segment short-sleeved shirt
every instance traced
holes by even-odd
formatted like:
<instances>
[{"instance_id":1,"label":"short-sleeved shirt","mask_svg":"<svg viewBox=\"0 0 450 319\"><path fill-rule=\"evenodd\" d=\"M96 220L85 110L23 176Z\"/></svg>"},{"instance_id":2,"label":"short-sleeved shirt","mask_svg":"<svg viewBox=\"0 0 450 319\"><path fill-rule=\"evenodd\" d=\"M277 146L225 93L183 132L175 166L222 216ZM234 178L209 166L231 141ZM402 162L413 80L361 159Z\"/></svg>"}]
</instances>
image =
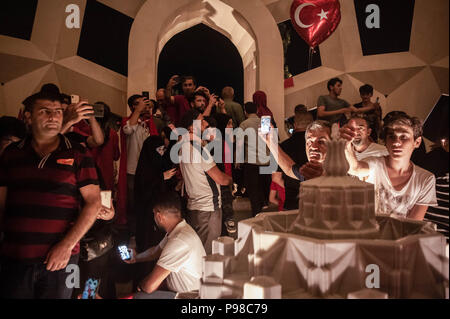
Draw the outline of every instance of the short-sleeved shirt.
<instances>
[{"instance_id":1,"label":"short-sleeved shirt","mask_svg":"<svg viewBox=\"0 0 450 319\"><path fill-rule=\"evenodd\" d=\"M407 217L408 212L416 205L433 206L437 205L435 186L435 178L432 173L420 167L413 164L413 172L408 182L401 190L397 190L393 187L389 178L385 162L385 157L372 157L365 160L368 163L370 171L368 182L375 184L376 213L381 214L387 214L398 215L402 217Z\"/></svg>"},{"instance_id":2,"label":"short-sleeved shirt","mask_svg":"<svg viewBox=\"0 0 450 319\"><path fill-rule=\"evenodd\" d=\"M324 106L325 106L325 111L334 111L349 107L350 105L347 101L338 98L334 99L328 95L323 95L318 97L317 107ZM327 116L325 117L321 117L320 119L329 121L331 123L336 123L341 121L345 116L342 114L337 114L335 115Z\"/></svg>"},{"instance_id":3,"label":"short-sleeved shirt","mask_svg":"<svg viewBox=\"0 0 450 319\"><path fill-rule=\"evenodd\" d=\"M226 99L224 100L225 104L225 109L227 114L232 117L233 125L234 128L239 127L241 123L245 120L245 117L243 109L241 105L231 99Z\"/></svg>"},{"instance_id":4,"label":"short-sleeved shirt","mask_svg":"<svg viewBox=\"0 0 450 319\"><path fill-rule=\"evenodd\" d=\"M127 123L122 127L123 132L127 135L127 174L134 175L136 170L141 150L144 142L150 134L150 131L146 123L140 119L135 125L130 125L129 120L125 122Z\"/></svg>"},{"instance_id":5,"label":"short-sleeved shirt","mask_svg":"<svg viewBox=\"0 0 450 319\"><path fill-rule=\"evenodd\" d=\"M195 147L189 142L184 142L181 148L181 157L180 166L188 196L187 208L190 210L211 211L215 211L221 207L221 195L220 186L206 173L216 165L208 150L200 147L197 143Z\"/></svg>"},{"instance_id":6,"label":"short-sleeved shirt","mask_svg":"<svg viewBox=\"0 0 450 319\"><path fill-rule=\"evenodd\" d=\"M170 290L176 292L186 292L200 289L200 280L202 276L202 261L206 253L202 243L196 232L192 228L184 219L170 232L172 233L166 235L159 245L162 250L161 254L157 262L157 265L171 272L167 278L167 285Z\"/></svg>"},{"instance_id":7,"label":"short-sleeved shirt","mask_svg":"<svg viewBox=\"0 0 450 319\"><path fill-rule=\"evenodd\" d=\"M267 146L265 147L266 151L266 154L260 154L265 157L260 158L259 153L259 144L264 143L258 133L259 128L261 119L255 114L250 114L247 119L240 124L240 128L244 131L249 130L254 134L253 137L254 139L245 136L244 141L244 149L245 153L244 159L245 163L260 165L268 165L269 161L270 152Z\"/></svg>"},{"instance_id":8,"label":"short-sleeved shirt","mask_svg":"<svg viewBox=\"0 0 450 319\"><path fill-rule=\"evenodd\" d=\"M94 161L88 149L71 141L63 135L59 135L60 141L57 149L43 158L36 153L31 144L31 137L26 138L20 142L12 144L5 150L0 159L0 186L7 187L7 195L4 216L4 240L0 250L2 257L27 263L43 262L51 247L62 240L78 216L82 199L79 189L88 185L98 185L98 179ZM74 254L79 252L79 245L77 245L72 252Z\"/></svg>"}]
</instances>

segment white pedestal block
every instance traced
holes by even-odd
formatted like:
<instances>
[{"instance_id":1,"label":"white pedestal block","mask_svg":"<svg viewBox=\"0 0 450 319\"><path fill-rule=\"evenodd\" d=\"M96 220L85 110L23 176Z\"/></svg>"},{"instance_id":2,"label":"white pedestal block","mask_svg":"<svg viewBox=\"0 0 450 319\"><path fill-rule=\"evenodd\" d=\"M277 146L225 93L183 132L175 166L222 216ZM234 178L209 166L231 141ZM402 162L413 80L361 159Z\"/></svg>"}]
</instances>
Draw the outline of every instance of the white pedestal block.
<instances>
[{"instance_id":1,"label":"white pedestal block","mask_svg":"<svg viewBox=\"0 0 450 319\"><path fill-rule=\"evenodd\" d=\"M246 282L244 285L244 299L281 299L281 285L276 282L272 277L264 276L257 276L251 278L250 282Z\"/></svg>"},{"instance_id":2,"label":"white pedestal block","mask_svg":"<svg viewBox=\"0 0 450 319\"><path fill-rule=\"evenodd\" d=\"M230 237L225 236L223 237L219 237L215 240L213 240L212 245L212 254L218 254L224 256L234 256L235 250L235 244L234 239Z\"/></svg>"},{"instance_id":3,"label":"white pedestal block","mask_svg":"<svg viewBox=\"0 0 450 319\"><path fill-rule=\"evenodd\" d=\"M218 283L223 281L223 279L229 268L231 257L227 256L223 256L218 254L209 255L204 257L203 262L203 282L211 282Z\"/></svg>"}]
</instances>

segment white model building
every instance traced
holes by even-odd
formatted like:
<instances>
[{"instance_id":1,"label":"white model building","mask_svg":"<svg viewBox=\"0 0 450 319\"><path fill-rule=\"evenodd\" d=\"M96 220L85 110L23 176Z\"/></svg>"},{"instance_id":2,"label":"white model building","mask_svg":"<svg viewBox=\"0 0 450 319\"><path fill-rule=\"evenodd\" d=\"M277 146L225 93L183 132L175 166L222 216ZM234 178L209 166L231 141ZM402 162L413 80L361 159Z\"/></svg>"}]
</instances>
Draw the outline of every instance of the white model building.
<instances>
[{"instance_id":1,"label":"white model building","mask_svg":"<svg viewBox=\"0 0 450 319\"><path fill-rule=\"evenodd\" d=\"M328 147L327 160L324 164L325 176L301 183L299 211L290 211L271 213L263 213L239 223L238 238L234 243L234 255L230 255L232 238L219 238L213 245L213 255L206 256L204 262L204 274L200 290L200 298L406 298L448 298L449 259L445 256L446 242L445 237L437 232L432 223L402 218L375 215L373 185L346 175L348 168L344 153L345 143L334 136Z\"/></svg>"}]
</instances>

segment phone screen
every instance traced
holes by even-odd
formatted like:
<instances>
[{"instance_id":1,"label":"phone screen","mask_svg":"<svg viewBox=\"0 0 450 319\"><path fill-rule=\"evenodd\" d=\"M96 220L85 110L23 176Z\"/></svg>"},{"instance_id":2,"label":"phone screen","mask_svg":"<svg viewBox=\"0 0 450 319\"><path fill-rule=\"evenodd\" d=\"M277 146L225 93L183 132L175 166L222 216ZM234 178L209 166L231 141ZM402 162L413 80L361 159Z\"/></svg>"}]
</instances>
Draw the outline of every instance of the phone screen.
<instances>
[{"instance_id":1,"label":"phone screen","mask_svg":"<svg viewBox=\"0 0 450 319\"><path fill-rule=\"evenodd\" d=\"M143 91L142 94L143 97L144 95L144 98L149 99L149 92L147 91Z\"/></svg>"},{"instance_id":2,"label":"phone screen","mask_svg":"<svg viewBox=\"0 0 450 319\"><path fill-rule=\"evenodd\" d=\"M270 116L262 116L261 119L261 133L264 134L268 134L270 132L270 128L271 118Z\"/></svg>"},{"instance_id":3,"label":"phone screen","mask_svg":"<svg viewBox=\"0 0 450 319\"><path fill-rule=\"evenodd\" d=\"M100 279L90 278L85 282L85 286L83 292L81 296L81 299L95 299L95 296L99 288L100 284Z\"/></svg>"},{"instance_id":4,"label":"phone screen","mask_svg":"<svg viewBox=\"0 0 450 319\"><path fill-rule=\"evenodd\" d=\"M125 245L120 245L122 246L118 246L118 248L120 255L122 259L123 260L127 260L131 259L131 254L127 246Z\"/></svg>"},{"instance_id":5,"label":"phone screen","mask_svg":"<svg viewBox=\"0 0 450 319\"><path fill-rule=\"evenodd\" d=\"M112 191L102 191L100 192L101 198L101 200L102 206L108 207L106 208L110 209L111 207L111 199Z\"/></svg>"}]
</instances>

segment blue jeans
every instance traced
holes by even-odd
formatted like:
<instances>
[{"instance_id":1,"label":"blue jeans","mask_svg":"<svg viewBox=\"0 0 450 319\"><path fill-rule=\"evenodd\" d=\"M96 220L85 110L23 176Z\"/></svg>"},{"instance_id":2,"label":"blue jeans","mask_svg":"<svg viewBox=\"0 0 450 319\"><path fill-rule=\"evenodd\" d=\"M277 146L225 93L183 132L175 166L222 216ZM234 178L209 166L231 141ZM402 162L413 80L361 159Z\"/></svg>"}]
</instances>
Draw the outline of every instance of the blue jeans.
<instances>
[{"instance_id":1,"label":"blue jeans","mask_svg":"<svg viewBox=\"0 0 450 319\"><path fill-rule=\"evenodd\" d=\"M74 273L66 273L66 269L62 269L58 271L53 272L46 270L46 264L43 263L29 264L11 261L2 261L0 272L0 298L5 299L70 299L71 297L73 288L68 288L66 284L66 277ZM69 260L69 264L78 264L79 255L72 255Z\"/></svg>"}]
</instances>

